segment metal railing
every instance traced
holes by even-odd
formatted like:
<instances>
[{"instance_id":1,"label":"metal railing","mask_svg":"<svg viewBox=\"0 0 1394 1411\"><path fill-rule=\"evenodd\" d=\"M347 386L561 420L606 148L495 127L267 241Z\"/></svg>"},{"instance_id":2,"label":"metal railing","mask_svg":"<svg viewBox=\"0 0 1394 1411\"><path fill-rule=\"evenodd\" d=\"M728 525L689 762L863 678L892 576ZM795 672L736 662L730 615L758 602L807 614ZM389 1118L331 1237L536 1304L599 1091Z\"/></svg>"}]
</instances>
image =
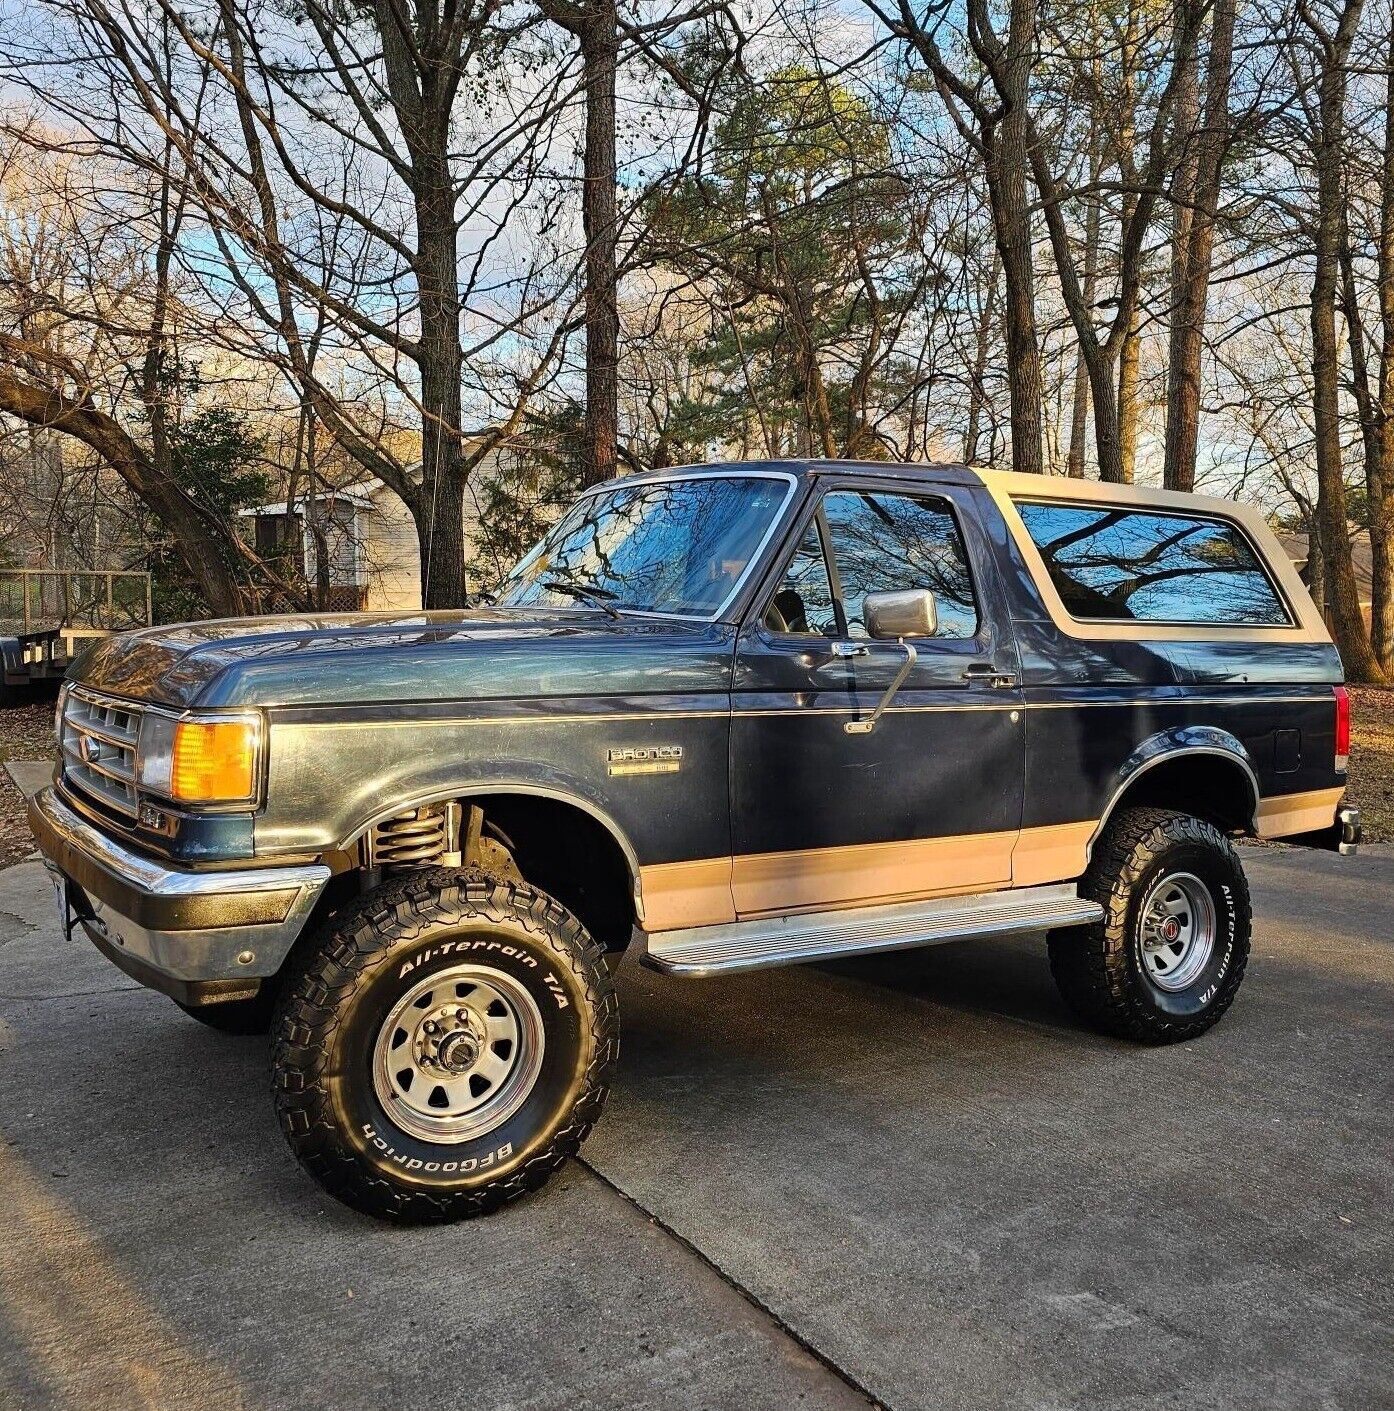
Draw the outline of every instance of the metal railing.
<instances>
[{"instance_id":1,"label":"metal railing","mask_svg":"<svg viewBox=\"0 0 1394 1411\"><path fill-rule=\"evenodd\" d=\"M0 623L15 626L23 634L50 628L87 628L96 631L116 631L152 624L151 575L142 571L25 569L0 569Z\"/></svg>"}]
</instances>

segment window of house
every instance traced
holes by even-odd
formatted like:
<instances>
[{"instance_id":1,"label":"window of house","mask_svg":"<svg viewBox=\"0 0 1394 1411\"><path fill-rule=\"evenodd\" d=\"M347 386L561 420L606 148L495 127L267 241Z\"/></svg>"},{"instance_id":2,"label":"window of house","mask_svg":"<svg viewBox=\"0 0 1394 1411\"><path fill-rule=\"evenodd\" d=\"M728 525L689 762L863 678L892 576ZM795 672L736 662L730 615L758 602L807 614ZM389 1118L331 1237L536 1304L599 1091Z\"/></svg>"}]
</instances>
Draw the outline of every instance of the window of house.
<instances>
[{"instance_id":1,"label":"window of house","mask_svg":"<svg viewBox=\"0 0 1394 1411\"><path fill-rule=\"evenodd\" d=\"M301 551L301 523L299 514L258 513L254 521L254 547L259 557L270 560L299 555Z\"/></svg>"},{"instance_id":2,"label":"window of house","mask_svg":"<svg viewBox=\"0 0 1394 1411\"><path fill-rule=\"evenodd\" d=\"M1016 506L1067 611L1076 618L1179 624L1287 626L1292 620L1254 547L1236 525L1214 518L1104 506L1025 503Z\"/></svg>"}]
</instances>

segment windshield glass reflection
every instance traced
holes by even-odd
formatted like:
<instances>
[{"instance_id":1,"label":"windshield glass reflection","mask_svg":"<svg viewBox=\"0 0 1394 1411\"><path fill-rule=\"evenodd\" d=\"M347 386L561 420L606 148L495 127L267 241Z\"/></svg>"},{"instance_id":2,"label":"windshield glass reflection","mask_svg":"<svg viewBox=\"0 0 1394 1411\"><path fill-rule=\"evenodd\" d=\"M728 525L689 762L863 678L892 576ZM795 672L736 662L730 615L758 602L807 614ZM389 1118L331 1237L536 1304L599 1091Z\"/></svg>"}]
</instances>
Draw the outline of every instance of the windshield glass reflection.
<instances>
[{"instance_id":1,"label":"windshield glass reflection","mask_svg":"<svg viewBox=\"0 0 1394 1411\"><path fill-rule=\"evenodd\" d=\"M497 600L501 606L585 606L613 614L627 610L710 618L725 605L791 490L784 478L706 476L644 484L618 485L579 500L512 572Z\"/></svg>"}]
</instances>

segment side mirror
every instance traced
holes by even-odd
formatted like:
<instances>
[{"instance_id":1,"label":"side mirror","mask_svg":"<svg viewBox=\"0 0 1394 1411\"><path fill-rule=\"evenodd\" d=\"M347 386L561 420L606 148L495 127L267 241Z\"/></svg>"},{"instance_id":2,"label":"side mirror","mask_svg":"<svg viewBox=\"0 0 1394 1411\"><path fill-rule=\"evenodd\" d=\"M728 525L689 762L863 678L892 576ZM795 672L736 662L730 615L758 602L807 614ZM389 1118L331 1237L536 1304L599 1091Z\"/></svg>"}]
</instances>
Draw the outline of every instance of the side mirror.
<instances>
[{"instance_id":1,"label":"side mirror","mask_svg":"<svg viewBox=\"0 0 1394 1411\"><path fill-rule=\"evenodd\" d=\"M936 634L938 625L937 606L934 594L926 589L892 591L866 594L863 605L863 616L868 635L875 639L894 639L931 637Z\"/></svg>"}]
</instances>

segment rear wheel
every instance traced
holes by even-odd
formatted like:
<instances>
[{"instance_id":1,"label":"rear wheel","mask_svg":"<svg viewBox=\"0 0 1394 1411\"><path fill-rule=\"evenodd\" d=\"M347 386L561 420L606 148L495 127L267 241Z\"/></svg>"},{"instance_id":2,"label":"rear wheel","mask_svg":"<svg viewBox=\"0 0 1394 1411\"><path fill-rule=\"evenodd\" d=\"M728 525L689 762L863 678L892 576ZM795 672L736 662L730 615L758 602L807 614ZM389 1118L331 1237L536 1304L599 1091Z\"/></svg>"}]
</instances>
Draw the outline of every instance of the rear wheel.
<instances>
[{"instance_id":1,"label":"rear wheel","mask_svg":"<svg viewBox=\"0 0 1394 1411\"><path fill-rule=\"evenodd\" d=\"M1121 811L1098 841L1080 893L1100 903L1105 914L1099 923L1054 933L1048 939L1051 970L1066 1002L1085 1022L1108 1033L1156 1045L1193 1038L1215 1024L1233 1001L1243 976L1250 948L1251 914L1247 884L1233 844L1212 825L1189 815L1161 809L1138 808Z\"/></svg>"},{"instance_id":2,"label":"rear wheel","mask_svg":"<svg viewBox=\"0 0 1394 1411\"><path fill-rule=\"evenodd\" d=\"M601 1112L618 1047L617 1006L602 954L577 920L550 897L520 884L430 869L387 884L340 914L306 953L286 988L273 1036L273 1088L282 1128L299 1160L334 1196L367 1213L400 1221L441 1221L483 1214L543 1183L580 1144Z\"/></svg>"}]
</instances>

